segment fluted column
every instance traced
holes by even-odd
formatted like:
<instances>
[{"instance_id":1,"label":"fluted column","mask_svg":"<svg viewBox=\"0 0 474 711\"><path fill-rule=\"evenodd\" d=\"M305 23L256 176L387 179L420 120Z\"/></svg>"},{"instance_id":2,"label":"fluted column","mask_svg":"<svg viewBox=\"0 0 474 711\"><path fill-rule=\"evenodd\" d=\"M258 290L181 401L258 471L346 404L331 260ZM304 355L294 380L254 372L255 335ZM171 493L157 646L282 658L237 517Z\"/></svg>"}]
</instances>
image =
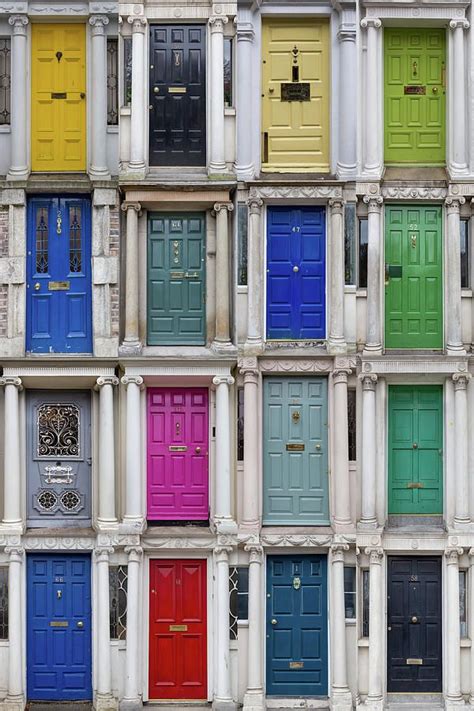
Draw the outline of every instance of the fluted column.
<instances>
[{"instance_id":1,"label":"fluted column","mask_svg":"<svg viewBox=\"0 0 474 711\"><path fill-rule=\"evenodd\" d=\"M229 277L230 272L229 263L229 237L228 218L229 214L233 209L233 203L215 203L214 210L216 214L216 316L215 343L220 348L231 347L230 334L230 286L231 280Z\"/></svg>"},{"instance_id":2,"label":"fluted column","mask_svg":"<svg viewBox=\"0 0 474 711\"><path fill-rule=\"evenodd\" d=\"M248 631L247 664L247 688L244 698L243 711L261 711L265 710L263 687L263 652L264 644L262 622L261 570L263 562L263 550L261 546L253 544L246 544L245 549L249 554L249 566Z\"/></svg>"},{"instance_id":3,"label":"fluted column","mask_svg":"<svg viewBox=\"0 0 474 711\"><path fill-rule=\"evenodd\" d=\"M244 378L244 466L243 489L242 528L258 529L260 525L260 482L257 473L259 469L258 453L259 449L259 419L258 386L258 368L256 361L249 367L244 366L240 371Z\"/></svg>"},{"instance_id":4,"label":"fluted column","mask_svg":"<svg viewBox=\"0 0 474 711\"><path fill-rule=\"evenodd\" d=\"M4 401L4 503L3 524L16 528L22 526L21 497L21 445L19 415L19 393L22 389L22 383L20 378L12 376L6 376L0 379L0 384L5 388Z\"/></svg>"},{"instance_id":5,"label":"fluted column","mask_svg":"<svg viewBox=\"0 0 474 711\"><path fill-rule=\"evenodd\" d=\"M367 30L367 38L365 96L364 129L365 157L363 172L373 175L378 175L381 169L381 160L379 144L379 120L380 112L378 103L381 98L378 91L379 79L378 37L382 24L379 18L363 18L361 22L361 27Z\"/></svg>"},{"instance_id":6,"label":"fluted column","mask_svg":"<svg viewBox=\"0 0 474 711\"><path fill-rule=\"evenodd\" d=\"M355 176L357 164L356 150L357 146L357 130L356 113L354 109L358 102L357 91L358 82L357 72L356 28L351 19L347 23L343 12L341 23L337 35L340 47L339 62L339 100L340 104L339 117L339 153L337 165L337 171L339 179L349 179Z\"/></svg>"},{"instance_id":7,"label":"fluted column","mask_svg":"<svg viewBox=\"0 0 474 711\"><path fill-rule=\"evenodd\" d=\"M382 323L381 300L381 248L382 244L381 219L381 213L383 200L381 196L374 196L366 195L363 200L368 206L368 263L367 276L368 280L367 287L367 329L366 342L364 350L367 353L382 353Z\"/></svg>"},{"instance_id":8,"label":"fluted column","mask_svg":"<svg viewBox=\"0 0 474 711\"><path fill-rule=\"evenodd\" d=\"M447 598L445 607L447 615L446 626L446 651L444 657L446 666L445 675L446 691L445 695L446 709L450 711L453 706L464 705L461 690L461 667L460 644L460 618L459 595L459 556L463 553L463 548L452 548L445 551L446 563L446 594Z\"/></svg>"},{"instance_id":9,"label":"fluted column","mask_svg":"<svg viewBox=\"0 0 474 711\"><path fill-rule=\"evenodd\" d=\"M331 249L330 311L328 351L332 353L345 353L346 347L344 332L344 242L343 219L343 199L333 199L329 201L331 228L331 237L330 241Z\"/></svg>"},{"instance_id":10,"label":"fluted column","mask_svg":"<svg viewBox=\"0 0 474 711\"><path fill-rule=\"evenodd\" d=\"M20 547L6 547L5 552L9 557L8 582L8 635L9 639L8 654L8 687L5 702L9 711L23 711L25 702L24 698L23 681L24 668L23 663L23 635L22 622L23 606L22 583L22 569L24 558L24 550Z\"/></svg>"},{"instance_id":11,"label":"fluted column","mask_svg":"<svg viewBox=\"0 0 474 711\"><path fill-rule=\"evenodd\" d=\"M99 489L98 523L104 527L117 525L115 486L115 447L114 424L114 404L113 387L119 384L118 378L114 376L102 376L97 379L96 388L99 392L99 469L98 473Z\"/></svg>"},{"instance_id":12,"label":"fluted column","mask_svg":"<svg viewBox=\"0 0 474 711\"><path fill-rule=\"evenodd\" d=\"M131 524L140 528L143 524L145 516L142 506L142 474L141 459L138 453L142 442L141 423L140 392L143 388L143 377L126 375L122 377L121 382L127 389L126 420L125 497L125 504L124 523Z\"/></svg>"},{"instance_id":13,"label":"fluted column","mask_svg":"<svg viewBox=\"0 0 474 711\"><path fill-rule=\"evenodd\" d=\"M27 15L17 15L10 16L8 21L12 28L11 55L11 84L12 88L11 95L11 151L10 166L7 177L8 180L24 180L28 175L29 171L27 162L28 148L27 118L28 114L27 107L28 78L27 65L27 26L29 21Z\"/></svg>"},{"instance_id":14,"label":"fluted column","mask_svg":"<svg viewBox=\"0 0 474 711\"><path fill-rule=\"evenodd\" d=\"M228 20L227 16L212 16L209 20L211 36L210 47L210 65L211 87L210 94L210 150L209 173L222 173L226 171L225 154L224 104L224 27Z\"/></svg>"},{"instance_id":15,"label":"fluted column","mask_svg":"<svg viewBox=\"0 0 474 711\"><path fill-rule=\"evenodd\" d=\"M451 377L454 383L455 417L455 463L456 491L454 525L459 527L464 527L470 523L469 486L468 455L468 448L469 442L467 428L468 417L467 408L467 386L471 375L467 373L456 373Z\"/></svg>"},{"instance_id":16,"label":"fluted column","mask_svg":"<svg viewBox=\"0 0 474 711\"><path fill-rule=\"evenodd\" d=\"M447 215L447 266L446 270L447 290L447 311L446 315L447 335L447 354L458 355L465 352L462 341L461 314L461 278L460 255L460 206L465 203L465 198L461 196L456 198L450 197L445 200Z\"/></svg>"},{"instance_id":17,"label":"fluted column","mask_svg":"<svg viewBox=\"0 0 474 711\"><path fill-rule=\"evenodd\" d=\"M230 433L229 387L234 384L234 377L229 376L217 376L213 379L213 383L216 388L216 469L215 484L216 488L214 520L219 531L224 532L235 532L236 526L231 514L231 468Z\"/></svg>"},{"instance_id":18,"label":"fluted column","mask_svg":"<svg viewBox=\"0 0 474 711\"><path fill-rule=\"evenodd\" d=\"M232 700L230 666L229 621L230 602L229 595L229 555L233 548L218 545L214 550L215 573L216 583L216 623L215 628L216 650L216 677L213 707L216 711L220 711L236 707Z\"/></svg>"},{"instance_id":19,"label":"fluted column","mask_svg":"<svg viewBox=\"0 0 474 711\"><path fill-rule=\"evenodd\" d=\"M375 411L377 375L360 375L362 383L362 514L359 526L372 528L377 526L376 501L376 409Z\"/></svg>"},{"instance_id":20,"label":"fluted column","mask_svg":"<svg viewBox=\"0 0 474 711\"><path fill-rule=\"evenodd\" d=\"M369 556L370 591L369 596L369 661L367 705L373 707L379 711L383 710L383 643L385 631L382 602L382 596L384 587L382 572L383 550L378 548L368 548L365 553Z\"/></svg>"},{"instance_id":21,"label":"fluted column","mask_svg":"<svg viewBox=\"0 0 474 711\"><path fill-rule=\"evenodd\" d=\"M332 641L331 645L332 653L332 681L330 698L331 698L331 711L352 711L352 697L348 686L347 665L344 589L344 552L349 549L349 545L337 543L331 546L332 598Z\"/></svg>"},{"instance_id":22,"label":"fluted column","mask_svg":"<svg viewBox=\"0 0 474 711\"><path fill-rule=\"evenodd\" d=\"M263 275L261 263L262 233L262 213L263 201L257 197L252 197L248 200L249 214L248 257L247 330L247 339L246 348L251 349L259 349L262 345L262 304L261 299L262 285L265 281Z\"/></svg>"},{"instance_id":23,"label":"fluted column","mask_svg":"<svg viewBox=\"0 0 474 711\"><path fill-rule=\"evenodd\" d=\"M456 173L467 173L468 167L466 118L466 84L465 31L470 26L468 21L464 18L450 21L449 25L452 35L452 57L453 65L452 76L453 80L452 93L452 116L453 120L452 131L452 141L453 151L451 163L452 167Z\"/></svg>"},{"instance_id":24,"label":"fluted column","mask_svg":"<svg viewBox=\"0 0 474 711\"><path fill-rule=\"evenodd\" d=\"M115 549L108 547L94 549L94 554L96 561L97 599L97 618L95 622L98 652L96 664L97 680L97 688L95 710L100 711L108 711L116 706L112 695L111 672L110 628L109 575L109 557Z\"/></svg>"},{"instance_id":25,"label":"fluted column","mask_svg":"<svg viewBox=\"0 0 474 711\"><path fill-rule=\"evenodd\" d=\"M332 377L334 392L334 420L337 424L336 440L334 444L334 463L333 467L334 477L333 507L334 515L334 525L346 528L351 525L350 485L349 468L348 438L345 434L348 430L347 391L348 377L351 373L351 369L340 369L333 372Z\"/></svg>"},{"instance_id":26,"label":"fluted column","mask_svg":"<svg viewBox=\"0 0 474 711\"><path fill-rule=\"evenodd\" d=\"M141 207L140 203L132 202L126 202L122 204L121 208L126 214L126 249L125 272L125 330L124 341L122 347L123 351L130 351L132 354L140 352L139 323L139 279L138 218L141 211Z\"/></svg>"},{"instance_id":27,"label":"fluted column","mask_svg":"<svg viewBox=\"0 0 474 711\"><path fill-rule=\"evenodd\" d=\"M132 86L131 109L131 137L129 171L143 172L145 168L144 116L148 114L146 107L145 82L147 64L144 53L145 37L144 38L147 23L145 18L130 16L127 21L132 25Z\"/></svg>"},{"instance_id":28,"label":"fluted column","mask_svg":"<svg viewBox=\"0 0 474 711\"><path fill-rule=\"evenodd\" d=\"M237 48L237 65L238 69L236 79L236 126L237 136L236 147L237 155L235 169L238 180L248 180L254 177L253 145L252 138L254 122L252 112L249 108L250 95L250 86L249 82L253 72L253 44L255 33L251 22L237 22L236 28Z\"/></svg>"},{"instance_id":29,"label":"fluted column","mask_svg":"<svg viewBox=\"0 0 474 711\"><path fill-rule=\"evenodd\" d=\"M142 708L141 690L142 686L141 671L142 667L139 640L141 619L140 612L141 608L140 599L140 570L142 555L142 548L134 546L124 548L128 558L127 597L127 625L126 644L125 683L124 697L120 703L120 711L136 711Z\"/></svg>"},{"instance_id":30,"label":"fluted column","mask_svg":"<svg viewBox=\"0 0 474 711\"><path fill-rule=\"evenodd\" d=\"M88 19L91 26L91 57L94 70L91 74L91 142L91 157L90 176L94 179L110 179L110 173L107 166L107 40L105 27L109 24L109 18L105 15L93 15Z\"/></svg>"}]
</instances>

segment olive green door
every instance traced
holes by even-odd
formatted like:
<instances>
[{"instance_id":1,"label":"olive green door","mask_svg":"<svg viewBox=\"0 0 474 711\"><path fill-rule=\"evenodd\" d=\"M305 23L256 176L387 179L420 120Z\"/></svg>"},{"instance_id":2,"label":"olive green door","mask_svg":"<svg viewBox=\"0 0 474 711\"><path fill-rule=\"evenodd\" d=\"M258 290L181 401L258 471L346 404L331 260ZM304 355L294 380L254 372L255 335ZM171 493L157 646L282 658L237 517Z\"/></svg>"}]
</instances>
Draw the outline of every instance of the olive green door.
<instances>
[{"instance_id":1,"label":"olive green door","mask_svg":"<svg viewBox=\"0 0 474 711\"><path fill-rule=\"evenodd\" d=\"M387 206L385 216L385 348L390 349L441 349L443 345L443 325L442 310L443 298L442 275L442 232L441 227L442 211L441 206Z\"/></svg>"},{"instance_id":2,"label":"olive green door","mask_svg":"<svg viewBox=\"0 0 474 711\"><path fill-rule=\"evenodd\" d=\"M389 464L389 514L441 514L443 509L443 413L442 386L434 385L419 386L402 385L389 387L389 410L388 414Z\"/></svg>"},{"instance_id":3,"label":"olive green door","mask_svg":"<svg viewBox=\"0 0 474 711\"><path fill-rule=\"evenodd\" d=\"M445 63L446 42L445 29L427 28L386 28L384 36L384 51L385 99L384 103L385 121L385 164L445 165L445 128L446 118Z\"/></svg>"}]
</instances>

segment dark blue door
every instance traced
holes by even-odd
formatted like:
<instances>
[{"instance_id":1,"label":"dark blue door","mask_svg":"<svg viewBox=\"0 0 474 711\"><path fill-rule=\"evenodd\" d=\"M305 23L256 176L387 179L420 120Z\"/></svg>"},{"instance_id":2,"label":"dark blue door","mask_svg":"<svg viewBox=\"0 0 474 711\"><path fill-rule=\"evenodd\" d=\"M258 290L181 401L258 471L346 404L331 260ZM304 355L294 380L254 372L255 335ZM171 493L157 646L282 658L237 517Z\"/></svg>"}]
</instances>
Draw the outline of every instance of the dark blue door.
<instances>
[{"instance_id":1,"label":"dark blue door","mask_svg":"<svg viewBox=\"0 0 474 711\"><path fill-rule=\"evenodd\" d=\"M91 221L89 200L81 198L44 197L31 199L28 206L27 315L27 351L38 353L92 353L91 276Z\"/></svg>"},{"instance_id":2,"label":"dark blue door","mask_svg":"<svg viewBox=\"0 0 474 711\"><path fill-rule=\"evenodd\" d=\"M292 209L285 207L276 207L268 209L267 247L267 338L272 339L324 339L326 327L325 322L325 212L323 208L303 207Z\"/></svg>"},{"instance_id":3,"label":"dark blue door","mask_svg":"<svg viewBox=\"0 0 474 711\"><path fill-rule=\"evenodd\" d=\"M327 557L315 555L269 556L267 566L267 613L266 617L267 655L266 695L291 696L327 696L328 689Z\"/></svg>"},{"instance_id":4,"label":"dark blue door","mask_svg":"<svg viewBox=\"0 0 474 711\"><path fill-rule=\"evenodd\" d=\"M91 673L91 602L90 555L44 554L28 555L27 576L27 691L29 700L48 701L92 700Z\"/></svg>"}]
</instances>

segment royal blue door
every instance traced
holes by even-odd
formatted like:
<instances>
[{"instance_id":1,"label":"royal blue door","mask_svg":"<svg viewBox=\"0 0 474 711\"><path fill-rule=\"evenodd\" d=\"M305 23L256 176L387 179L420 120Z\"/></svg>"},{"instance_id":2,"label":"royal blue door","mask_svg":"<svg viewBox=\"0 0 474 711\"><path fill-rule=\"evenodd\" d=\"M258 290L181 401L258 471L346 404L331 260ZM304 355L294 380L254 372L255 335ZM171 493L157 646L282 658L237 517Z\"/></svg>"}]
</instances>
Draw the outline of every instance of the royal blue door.
<instances>
[{"instance_id":1,"label":"royal blue door","mask_svg":"<svg viewBox=\"0 0 474 711\"><path fill-rule=\"evenodd\" d=\"M272 339L324 339L326 327L325 322L325 212L323 208L303 207L292 209L285 207L276 207L268 209L267 258L267 338Z\"/></svg>"},{"instance_id":2,"label":"royal blue door","mask_svg":"<svg viewBox=\"0 0 474 711\"><path fill-rule=\"evenodd\" d=\"M27 573L27 689L29 701L78 701L92 699L91 674L91 602L90 556L82 554L36 554L28 556Z\"/></svg>"},{"instance_id":3,"label":"royal blue door","mask_svg":"<svg viewBox=\"0 0 474 711\"><path fill-rule=\"evenodd\" d=\"M327 557L318 555L288 555L284 556L269 556L267 563L267 611L266 615L267 657L266 690L267 695L288 696L327 696L328 686Z\"/></svg>"},{"instance_id":4,"label":"royal blue door","mask_svg":"<svg viewBox=\"0 0 474 711\"><path fill-rule=\"evenodd\" d=\"M28 207L27 314L27 351L38 353L92 353L91 274L91 221L89 200L82 198L39 197L30 199Z\"/></svg>"}]
</instances>

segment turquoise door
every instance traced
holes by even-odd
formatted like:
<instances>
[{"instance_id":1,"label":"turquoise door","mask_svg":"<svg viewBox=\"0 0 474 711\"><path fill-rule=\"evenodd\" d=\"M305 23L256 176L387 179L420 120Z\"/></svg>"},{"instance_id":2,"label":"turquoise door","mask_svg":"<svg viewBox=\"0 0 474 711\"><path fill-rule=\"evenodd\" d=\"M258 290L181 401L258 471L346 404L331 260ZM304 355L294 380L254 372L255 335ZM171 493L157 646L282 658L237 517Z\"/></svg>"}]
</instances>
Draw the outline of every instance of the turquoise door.
<instances>
[{"instance_id":1,"label":"turquoise door","mask_svg":"<svg viewBox=\"0 0 474 711\"><path fill-rule=\"evenodd\" d=\"M297 525L320 525L329 523L327 407L327 378L275 378L265 379L264 386L264 475L263 520L264 524Z\"/></svg>"},{"instance_id":2,"label":"turquoise door","mask_svg":"<svg viewBox=\"0 0 474 711\"><path fill-rule=\"evenodd\" d=\"M148 230L148 240L147 341L149 345L205 345L205 214L184 213L179 215L173 214L150 215Z\"/></svg>"}]
</instances>

